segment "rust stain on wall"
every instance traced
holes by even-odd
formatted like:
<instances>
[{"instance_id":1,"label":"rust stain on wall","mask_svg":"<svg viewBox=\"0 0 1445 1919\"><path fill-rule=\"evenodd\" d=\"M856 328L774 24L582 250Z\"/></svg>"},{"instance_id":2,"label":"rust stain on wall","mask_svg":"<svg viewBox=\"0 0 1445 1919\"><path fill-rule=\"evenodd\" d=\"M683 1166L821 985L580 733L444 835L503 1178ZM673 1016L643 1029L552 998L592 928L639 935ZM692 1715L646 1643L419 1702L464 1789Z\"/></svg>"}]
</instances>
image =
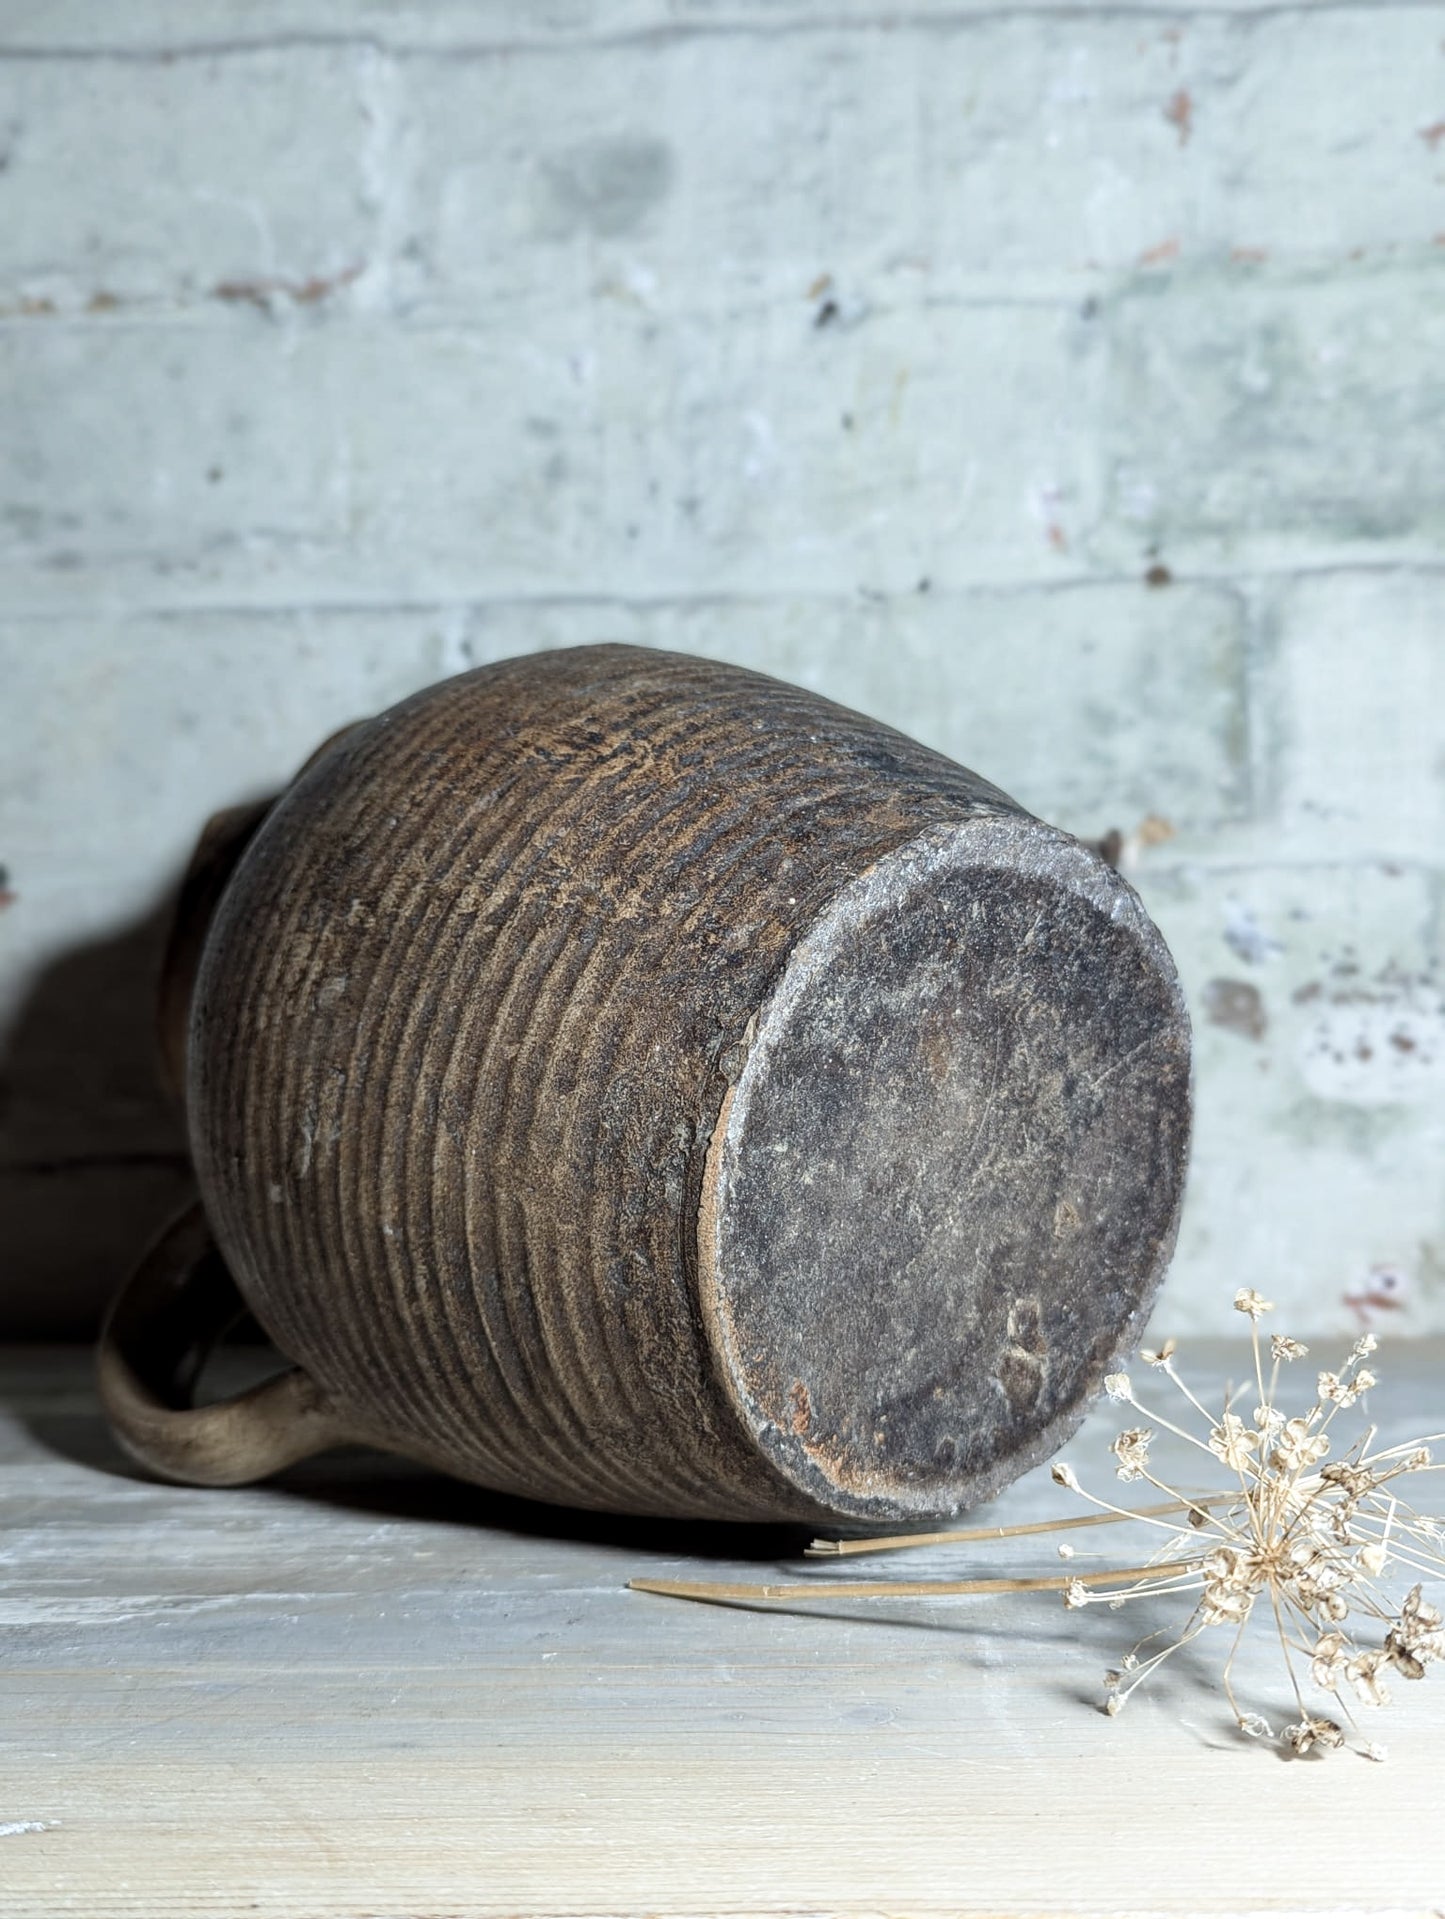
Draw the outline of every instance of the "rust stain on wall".
<instances>
[{"instance_id":1,"label":"rust stain on wall","mask_svg":"<svg viewBox=\"0 0 1445 1919\"><path fill-rule=\"evenodd\" d=\"M219 281L212 289L212 297L227 303L250 304L266 312L279 297L301 305L314 305L342 290L359 278L364 269L364 263L357 263L330 276L314 275L299 281L270 276Z\"/></svg>"},{"instance_id":2,"label":"rust stain on wall","mask_svg":"<svg viewBox=\"0 0 1445 1919\"><path fill-rule=\"evenodd\" d=\"M1192 130L1193 104L1188 89L1179 88L1164 107L1164 119L1177 129L1181 147L1188 143Z\"/></svg>"}]
</instances>

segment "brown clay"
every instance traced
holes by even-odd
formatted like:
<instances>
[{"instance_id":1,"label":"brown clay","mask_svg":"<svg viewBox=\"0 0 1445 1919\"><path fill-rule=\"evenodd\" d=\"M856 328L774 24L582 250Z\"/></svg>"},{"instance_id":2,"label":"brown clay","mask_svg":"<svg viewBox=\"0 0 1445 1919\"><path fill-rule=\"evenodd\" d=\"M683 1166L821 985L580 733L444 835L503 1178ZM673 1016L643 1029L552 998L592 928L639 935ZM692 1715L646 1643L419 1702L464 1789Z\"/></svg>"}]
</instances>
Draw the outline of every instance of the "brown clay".
<instances>
[{"instance_id":1,"label":"brown clay","mask_svg":"<svg viewBox=\"0 0 1445 1919\"><path fill-rule=\"evenodd\" d=\"M181 1222L121 1297L102 1347L102 1389L121 1438L158 1470L211 1483L253 1477L341 1437L361 1437L505 1491L576 1505L661 1514L881 1524L952 1514L991 1495L1073 1432L1106 1370L1137 1337L1172 1247L1189 1127L1189 1031L1172 963L1133 890L1089 848L1036 820L979 777L882 726L776 681L704 660L611 646L537 655L461 675L349 730L321 752L268 814L213 837L198 899L209 926L177 940L171 1051L184 1050L189 1127L205 1217ZM243 1300L300 1371L226 1407L184 1410L196 1357ZM175 1002L190 998L183 1049Z\"/></svg>"}]
</instances>

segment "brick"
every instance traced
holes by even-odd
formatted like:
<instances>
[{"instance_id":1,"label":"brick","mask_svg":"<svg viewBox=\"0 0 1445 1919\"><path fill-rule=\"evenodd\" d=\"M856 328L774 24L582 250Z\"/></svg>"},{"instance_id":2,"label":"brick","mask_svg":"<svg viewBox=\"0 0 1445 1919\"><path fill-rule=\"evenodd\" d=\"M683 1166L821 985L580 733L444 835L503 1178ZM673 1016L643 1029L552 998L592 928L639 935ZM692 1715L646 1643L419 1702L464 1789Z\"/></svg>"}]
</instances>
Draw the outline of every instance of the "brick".
<instances>
[{"instance_id":1,"label":"brick","mask_svg":"<svg viewBox=\"0 0 1445 1919\"><path fill-rule=\"evenodd\" d=\"M182 60L0 60L0 316L42 317L49 313L125 316L137 311L216 310L289 296L313 306L354 283L376 254L376 221L367 175L366 51L362 49L288 48Z\"/></svg>"},{"instance_id":2,"label":"brick","mask_svg":"<svg viewBox=\"0 0 1445 1919\"><path fill-rule=\"evenodd\" d=\"M1233 50L1216 103L1204 97L1189 146L1202 169L1195 179L1196 233L1242 255L1245 266L1262 251L1271 261L1311 257L1341 266L1362 259L1367 270L1386 264L1397 248L1427 249L1441 228L1442 153L1428 133L1445 115L1445 73L1439 8L1361 7L1337 10L1323 32L1319 17L1283 8L1276 17L1220 25L1219 41ZM1181 56L1194 37L1186 30Z\"/></svg>"},{"instance_id":3,"label":"brick","mask_svg":"<svg viewBox=\"0 0 1445 1919\"><path fill-rule=\"evenodd\" d=\"M882 719L980 771L1038 814L1085 836L1100 836L1112 827L1131 834L1149 814L1174 830L1173 848L1199 845L1249 814L1249 776L1245 761L1247 648L1237 599L1211 589L1150 590L1137 583L1015 593L945 593L924 580L923 590L888 600L779 600L765 608L719 600L605 607L559 603L477 610L468 620L463 655L478 662L537 647L617 639L725 659L782 677Z\"/></svg>"},{"instance_id":4,"label":"brick","mask_svg":"<svg viewBox=\"0 0 1445 1919\"><path fill-rule=\"evenodd\" d=\"M1266 809L1275 857L1420 862L1445 869L1445 572L1408 571L1331 575L1290 582L1270 598L1272 657L1260 723L1267 726L1272 788Z\"/></svg>"},{"instance_id":5,"label":"brick","mask_svg":"<svg viewBox=\"0 0 1445 1919\"><path fill-rule=\"evenodd\" d=\"M0 384L27 397L0 451L0 575L11 607L62 608L97 593L133 604L451 599L503 594L845 591L993 579L1069 577L1071 530L1097 512L1076 325L1050 310L888 314L857 333L818 334L806 318L759 312L726 327L655 328L633 314L585 312L512 333L275 323L258 314L228 330L46 327L0 330Z\"/></svg>"},{"instance_id":6,"label":"brick","mask_svg":"<svg viewBox=\"0 0 1445 1919\"><path fill-rule=\"evenodd\" d=\"M6 937L19 940L37 898L87 890L100 895L99 925L118 914L121 897L132 907L149 905L178 876L209 813L276 789L329 733L444 675L454 666L453 615L422 610L414 613L262 616L211 614L204 617L10 621L0 628L6 696L0 728L0 810L5 822L4 858L20 901L6 915ZM96 768L100 785L60 776L64 768ZM67 917L82 917L73 898Z\"/></svg>"},{"instance_id":7,"label":"brick","mask_svg":"<svg viewBox=\"0 0 1445 1919\"><path fill-rule=\"evenodd\" d=\"M1108 471L1106 512L1089 548L1099 563L1128 567L1156 553L1175 565L1240 569L1397 558L1435 560L1445 533L1445 438L1436 428L1445 400L1445 260L1444 251L1427 265L1397 269L1357 282L1340 279L1238 284L1206 271L1165 276L1152 288L1127 287L1099 318L1110 346L1100 423Z\"/></svg>"},{"instance_id":8,"label":"brick","mask_svg":"<svg viewBox=\"0 0 1445 1919\"><path fill-rule=\"evenodd\" d=\"M966 7L897 30L866 7L617 5L360 7L329 0L251 7L215 0L195 10L153 5L104 18L84 8L0 9L0 46L72 49L68 59L11 58L0 71L8 176L0 249L0 308L200 309L217 286L321 300L358 282L366 297L449 317L542 308L564 296L639 298L668 315L760 298L807 304L807 289L828 272L842 314L902 300L1084 294L1151 262L1321 261L1343 270L1357 253L1379 262L1398 247L1428 248L1440 228L1438 158L1425 135L1445 111L1430 8L1337 10L1327 36L1312 21L1267 10L1178 19L1077 8L1066 24ZM107 127L106 164L89 164L89 141Z\"/></svg>"},{"instance_id":9,"label":"brick","mask_svg":"<svg viewBox=\"0 0 1445 1919\"><path fill-rule=\"evenodd\" d=\"M1196 1132L1181 1240L1155 1325L1164 1330L1224 1331L1235 1286L1253 1284L1280 1303L1279 1324L1307 1335L1349 1331L1355 1321L1344 1295L1361 1288L1372 1265L1392 1263L1405 1272L1408 1307L1388 1327L1413 1334L1445 1330L1445 1191L1438 1172L1445 1152L1445 1007L1430 874L1369 864L1206 869L1146 864L1137 881L1180 966L1195 1024ZM1244 958L1240 933L1251 926L1265 937L1267 958ZM1265 1030L1255 1039L1244 1016L1249 999Z\"/></svg>"},{"instance_id":10,"label":"brick","mask_svg":"<svg viewBox=\"0 0 1445 1919\"><path fill-rule=\"evenodd\" d=\"M32 950L51 951L64 924L98 931L168 890L209 813L277 788L329 732L455 670L543 648L614 640L704 654L770 672L868 712L970 764L1047 818L1086 835L1133 827L1147 811L1170 818L1187 844L1238 817L1248 800L1240 754L1246 657L1234 600L1211 590L1100 586L1060 593L947 595L931 588L895 601L782 602L766 611L742 600L636 604L556 601L411 610L336 609L306 613L197 613L104 620L10 620L0 632L8 691L0 737L0 807L7 825L3 854L21 903L5 919L12 968L42 900L65 902L43 911ZM57 779L61 766L103 769L103 804L90 782Z\"/></svg>"},{"instance_id":11,"label":"brick","mask_svg":"<svg viewBox=\"0 0 1445 1919\"><path fill-rule=\"evenodd\" d=\"M668 318L763 300L821 315L830 299L843 325L879 306L954 298L1082 298L1178 261L1248 279L1265 262L1316 262L1350 275L1357 252L1378 265L1399 246L1427 252L1442 223L1438 157L1422 134L1445 114L1438 18L1428 9L1334 13L1329 34L1297 15L1144 20L1101 10L1068 20L955 13L894 25L813 17L810 32L687 34L567 46L507 59L434 54L401 60L398 113L404 127L408 238L398 291L409 310L450 316L606 298L633 300Z\"/></svg>"},{"instance_id":12,"label":"brick","mask_svg":"<svg viewBox=\"0 0 1445 1919\"><path fill-rule=\"evenodd\" d=\"M254 598L274 576L301 578L297 557L338 541L345 524L342 461L325 395L281 331L258 323L224 331L124 327L95 330L43 321L0 331L0 392L26 396L0 446L0 570L14 587L8 600L69 608L101 598L115 604L226 594L243 575Z\"/></svg>"}]
</instances>

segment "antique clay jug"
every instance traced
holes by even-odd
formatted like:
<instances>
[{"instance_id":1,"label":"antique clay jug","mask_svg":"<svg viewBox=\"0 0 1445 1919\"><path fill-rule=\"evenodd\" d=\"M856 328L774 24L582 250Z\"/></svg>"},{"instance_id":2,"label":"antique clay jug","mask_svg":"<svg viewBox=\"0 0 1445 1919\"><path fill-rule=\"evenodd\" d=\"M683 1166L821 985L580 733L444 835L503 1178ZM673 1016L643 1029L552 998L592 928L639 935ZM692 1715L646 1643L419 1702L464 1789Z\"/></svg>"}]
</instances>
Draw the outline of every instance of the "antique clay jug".
<instances>
[{"instance_id":1,"label":"antique clay jug","mask_svg":"<svg viewBox=\"0 0 1445 1919\"><path fill-rule=\"evenodd\" d=\"M649 1514L884 1525L952 1514L989 1497L1072 1434L1104 1374L1137 1339L1173 1243L1189 1127L1189 1030L1173 965L1133 890L1092 851L935 752L811 694L733 666L619 645L516 658L439 684L335 738L270 808L222 821L196 865L180 919L167 989L201 1203L154 1248L115 1305L101 1344L101 1390L116 1432L142 1462L181 1480L235 1484L342 1441L368 1441L508 1492L573 1505ZM245 1303L295 1369L228 1403L191 1409L187 1393L204 1352Z\"/></svg>"}]
</instances>

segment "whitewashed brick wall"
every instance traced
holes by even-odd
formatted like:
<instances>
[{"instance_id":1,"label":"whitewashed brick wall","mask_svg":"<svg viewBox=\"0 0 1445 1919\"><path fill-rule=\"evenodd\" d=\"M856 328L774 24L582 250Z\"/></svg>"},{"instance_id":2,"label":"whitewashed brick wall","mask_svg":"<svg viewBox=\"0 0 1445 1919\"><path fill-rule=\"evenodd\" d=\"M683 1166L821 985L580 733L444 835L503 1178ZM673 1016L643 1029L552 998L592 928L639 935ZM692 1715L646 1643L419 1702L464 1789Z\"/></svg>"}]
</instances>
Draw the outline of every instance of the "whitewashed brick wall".
<instances>
[{"instance_id":1,"label":"whitewashed brick wall","mask_svg":"<svg viewBox=\"0 0 1445 1919\"><path fill-rule=\"evenodd\" d=\"M1180 1331L1221 1325L1240 1283L1273 1294L1303 1333L1355 1324L1381 1265L1403 1307L1363 1307L1383 1329L1445 1330L1445 5L863 5L860 0L0 0L0 1330L84 1331L137 1241L184 1190L176 1127L151 1088L146 980L161 908L198 825L214 807L275 786L328 730L441 674L538 647L616 638L731 658L819 688L963 759L1080 834L1126 834L1126 860L1177 953L1197 1022L1198 1150L1165 1318Z\"/></svg>"}]
</instances>

